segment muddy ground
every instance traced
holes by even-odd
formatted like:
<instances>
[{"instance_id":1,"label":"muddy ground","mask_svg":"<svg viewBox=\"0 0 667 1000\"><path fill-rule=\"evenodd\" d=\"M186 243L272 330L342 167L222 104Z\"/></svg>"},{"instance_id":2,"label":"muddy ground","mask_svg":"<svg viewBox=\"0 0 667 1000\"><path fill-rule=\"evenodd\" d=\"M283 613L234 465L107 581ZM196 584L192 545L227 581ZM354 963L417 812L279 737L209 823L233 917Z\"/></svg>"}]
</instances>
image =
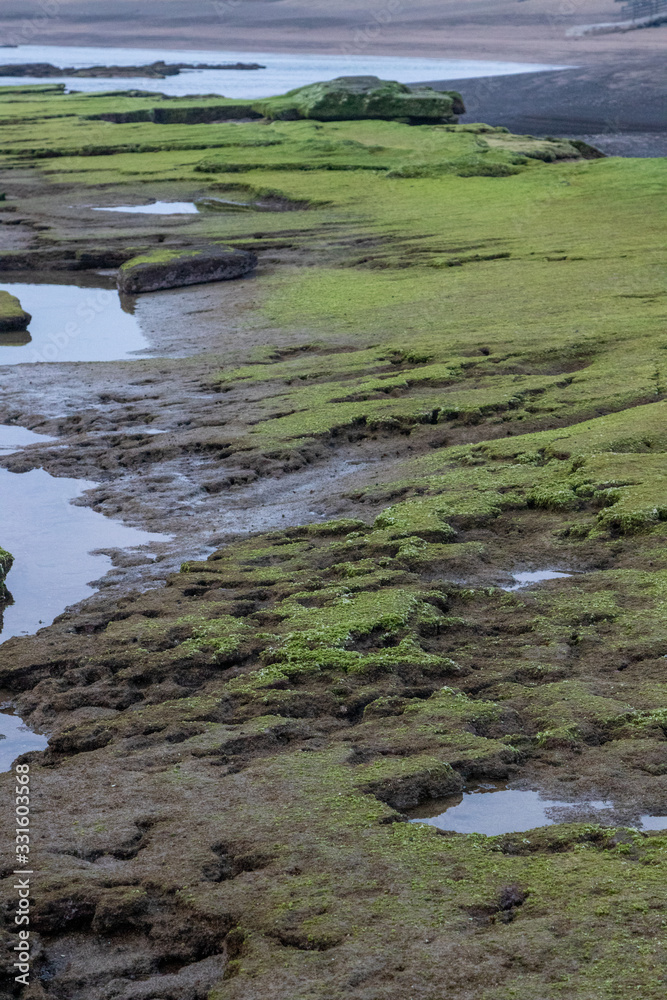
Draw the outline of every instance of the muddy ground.
<instances>
[{"instance_id":1,"label":"muddy ground","mask_svg":"<svg viewBox=\"0 0 667 1000\"><path fill-rule=\"evenodd\" d=\"M286 253L264 252L259 267L247 279L203 285L124 300L125 308L136 313L151 346L133 362L55 364L33 366L26 381L16 382L14 368L3 368L0 420L57 436L57 443L32 446L5 460L13 472L41 466L51 473L102 482L98 489L86 494L85 502L100 512L123 519L128 524L175 535L173 545L161 546L159 574L177 569L183 559L204 555L230 535L282 527L353 513L356 504L338 492L343 483L350 493L390 474L385 451L380 459L375 443L357 442L322 450L305 469L257 455L231 454L230 446L260 418L246 386L222 394L214 383L217 370L245 363L260 346L270 343L277 358L283 348L290 357L313 338L307 330L239 330L244 313L253 309L264 282L280 267L297 267L300 254ZM11 249L25 249L35 242L33 226L48 225L59 237L109 241L117 234L128 238L128 217L102 214L89 208L92 192L63 189L44 198L41 182L18 184L15 176L5 178L21 200L22 224L9 212ZM156 219L141 215L131 218L137 238L195 240L200 229L196 215ZM37 273L4 271L5 281L78 282L84 287L113 287L116 274L41 270ZM142 202L143 192L124 189L94 192L98 205ZM151 189L154 196L195 198L202 192L175 186ZM389 446L396 459L414 451L415 444L398 441ZM139 583L138 573L154 575L155 568L126 567L126 573ZM262 222L253 216L251 229Z\"/></svg>"}]
</instances>

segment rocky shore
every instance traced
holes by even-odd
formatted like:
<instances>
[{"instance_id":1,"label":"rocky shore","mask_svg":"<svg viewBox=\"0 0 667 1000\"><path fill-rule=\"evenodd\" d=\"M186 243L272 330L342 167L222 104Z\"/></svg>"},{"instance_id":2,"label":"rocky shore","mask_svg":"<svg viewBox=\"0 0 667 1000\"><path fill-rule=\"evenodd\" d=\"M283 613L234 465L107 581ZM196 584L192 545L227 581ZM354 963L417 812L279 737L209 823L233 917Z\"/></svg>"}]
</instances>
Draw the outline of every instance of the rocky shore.
<instances>
[{"instance_id":1,"label":"rocky shore","mask_svg":"<svg viewBox=\"0 0 667 1000\"><path fill-rule=\"evenodd\" d=\"M235 279L154 290L128 288L122 304L137 317L150 347L129 360L0 366L0 421L53 436L0 457L12 476L38 469L91 482L81 502L124 522L168 535L155 560L114 552L115 568L94 596L33 634L0 645L0 685L30 726L49 734L49 749L23 755L35 796L30 987L9 984L5 995L30 1000L484 1000L584 998L663 1000L665 831L643 821L667 816L664 687L667 507L660 161L604 157L584 143L515 134L499 123L407 122L398 108L373 119L317 117L287 94L300 116L291 120L225 99L83 94L18 86L0 93L3 273L6 280L105 288L136 267L182 262L215 245L253 265ZM437 812L481 782L488 803L505 783L569 805L550 825L489 836L410 822L417 804ZM98 208L218 200L215 210L179 215L99 212ZM5 954L16 944L14 870L8 861L2 870ZM549 582L521 586L520 574L550 570ZM8 810L0 814L5 843L13 844L15 826Z\"/></svg>"}]
</instances>

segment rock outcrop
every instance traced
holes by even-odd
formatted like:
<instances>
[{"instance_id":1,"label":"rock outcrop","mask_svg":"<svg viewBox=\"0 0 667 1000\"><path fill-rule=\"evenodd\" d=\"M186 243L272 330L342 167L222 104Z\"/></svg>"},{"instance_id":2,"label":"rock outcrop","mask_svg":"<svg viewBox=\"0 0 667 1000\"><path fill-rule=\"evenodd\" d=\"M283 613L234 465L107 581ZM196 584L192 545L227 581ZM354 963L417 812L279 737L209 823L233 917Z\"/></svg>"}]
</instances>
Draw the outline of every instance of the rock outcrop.
<instances>
[{"instance_id":1,"label":"rock outcrop","mask_svg":"<svg viewBox=\"0 0 667 1000\"><path fill-rule=\"evenodd\" d=\"M459 115L466 111L459 92L440 92L428 87L412 87L393 81L386 81L374 76L342 77L330 81L320 82L290 91L286 94L253 103L253 108L271 119L290 120L305 118L325 121L365 119L376 119L408 121L413 124L426 123L457 123Z\"/></svg>"},{"instance_id":2,"label":"rock outcrop","mask_svg":"<svg viewBox=\"0 0 667 1000\"><path fill-rule=\"evenodd\" d=\"M233 279L243 276L256 266L257 258L254 253L234 249L221 245L210 245L188 250L159 250L134 257L122 265L118 273L118 291L133 294L208 282Z\"/></svg>"},{"instance_id":3,"label":"rock outcrop","mask_svg":"<svg viewBox=\"0 0 667 1000\"><path fill-rule=\"evenodd\" d=\"M5 586L5 579L11 568L14 560L12 555L1 547L0 548L0 602L7 596L7 590ZM0 629L2 624L1 619L0 620Z\"/></svg>"},{"instance_id":4,"label":"rock outcrop","mask_svg":"<svg viewBox=\"0 0 667 1000\"><path fill-rule=\"evenodd\" d=\"M32 316L21 308L20 300L6 291L0 291L0 333L5 333L26 330Z\"/></svg>"}]
</instances>

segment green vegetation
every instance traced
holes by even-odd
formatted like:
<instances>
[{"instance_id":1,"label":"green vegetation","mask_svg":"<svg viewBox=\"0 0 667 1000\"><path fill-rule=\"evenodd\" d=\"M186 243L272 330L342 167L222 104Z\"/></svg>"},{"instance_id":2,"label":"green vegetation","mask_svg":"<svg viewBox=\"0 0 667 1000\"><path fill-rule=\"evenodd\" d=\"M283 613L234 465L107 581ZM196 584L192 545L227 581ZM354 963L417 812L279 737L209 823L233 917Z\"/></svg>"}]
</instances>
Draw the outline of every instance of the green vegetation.
<instances>
[{"instance_id":1,"label":"green vegetation","mask_svg":"<svg viewBox=\"0 0 667 1000\"><path fill-rule=\"evenodd\" d=\"M151 195L155 188L276 201L294 210L257 215L213 213L194 218L186 238L286 254L255 280L254 307L240 314L237 356L212 359L202 389L235 394L253 418L225 438L225 450L260 476L351 453L394 464L352 498L357 516L236 539L202 562L187 562L165 587L109 603L39 649L2 660L2 686L44 689L45 712L91 707L53 740L41 782L58 779L58 795L85 763L105 774L122 760L123 824L146 816L159 825L129 873L119 875L122 852L95 816L68 849L80 866L64 880L54 866L41 896L46 912L70 913L73 892L94 900L96 926L112 936L140 927L145 888L148 941L162 908L188 925L224 927L230 963L214 999L369 997L478 997L482 1000L657 1000L663 996L665 836L637 832L640 814L665 814L667 561L667 365L660 233L664 165L655 160L587 159L567 140L538 140L482 125L413 126L387 121L201 123L202 108L225 102L104 95L63 95L55 88L17 88L0 94L8 171L34 159L52 191L105 184ZM446 835L402 820L399 812L429 797L455 794L467 783L521 778L555 798L617 800L629 818L612 829L581 821L500 837ZM537 589L504 591L514 569L558 567L572 574ZM167 259L184 249L142 247L127 230L140 260ZM197 124L162 124L156 108L201 115ZM113 885L105 867L80 859L114 857Z\"/></svg>"},{"instance_id":2,"label":"green vegetation","mask_svg":"<svg viewBox=\"0 0 667 1000\"><path fill-rule=\"evenodd\" d=\"M428 87L412 88L406 85L369 76L344 77L295 89L284 95L255 102L253 108L271 119L292 120L302 118L326 121L383 119L388 120L407 120L415 123L424 121L454 123L458 120L456 115L464 111L461 95L456 92L440 93Z\"/></svg>"}]
</instances>

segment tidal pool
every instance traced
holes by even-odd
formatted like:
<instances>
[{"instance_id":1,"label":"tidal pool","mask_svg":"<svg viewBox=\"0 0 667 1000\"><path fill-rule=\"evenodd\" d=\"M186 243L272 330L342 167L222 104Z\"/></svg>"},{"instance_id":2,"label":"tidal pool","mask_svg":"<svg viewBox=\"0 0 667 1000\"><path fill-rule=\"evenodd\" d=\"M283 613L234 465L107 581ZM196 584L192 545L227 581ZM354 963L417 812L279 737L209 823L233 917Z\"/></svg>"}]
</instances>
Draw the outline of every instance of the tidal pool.
<instances>
[{"instance_id":1,"label":"tidal pool","mask_svg":"<svg viewBox=\"0 0 667 1000\"><path fill-rule=\"evenodd\" d=\"M29 751L41 751L47 748L48 742L46 736L32 731L11 708L9 704L5 703L0 706L0 772L5 772L10 770L13 763L18 756Z\"/></svg>"},{"instance_id":2,"label":"tidal pool","mask_svg":"<svg viewBox=\"0 0 667 1000\"><path fill-rule=\"evenodd\" d=\"M25 446L35 443L47 443L56 439L52 437L34 432L22 427L14 425L0 425L0 454L9 454L13 453Z\"/></svg>"},{"instance_id":3,"label":"tidal pool","mask_svg":"<svg viewBox=\"0 0 667 1000\"><path fill-rule=\"evenodd\" d=\"M560 571L545 570L511 573L515 582L511 585L500 588L508 591L512 591L524 588L533 584L561 578L568 578L573 574Z\"/></svg>"},{"instance_id":4,"label":"tidal pool","mask_svg":"<svg viewBox=\"0 0 667 1000\"><path fill-rule=\"evenodd\" d=\"M590 822L613 826L631 826L646 830L667 830L667 816L639 815L606 800L589 800L576 803L543 798L538 792L512 789L504 785L480 784L472 786L455 796L426 802L407 812L411 822L432 825L442 830L466 834L479 833L489 836L523 832L542 826L571 822Z\"/></svg>"},{"instance_id":5,"label":"tidal pool","mask_svg":"<svg viewBox=\"0 0 667 1000\"><path fill-rule=\"evenodd\" d=\"M148 561L153 558L148 547L153 543L167 541L169 536L130 528L89 508L73 505L72 501L97 484L82 480L52 477L41 468L18 474L0 468L0 494L2 506L2 522L0 526L0 545L13 554L15 560L5 582L11 596L11 603L3 605L0 641L19 635L32 634L42 626L50 624L67 606L78 602L95 592L90 582L103 576L112 566L111 557L96 550L123 549L142 547Z\"/></svg>"},{"instance_id":6,"label":"tidal pool","mask_svg":"<svg viewBox=\"0 0 667 1000\"><path fill-rule=\"evenodd\" d=\"M0 335L0 365L48 362L97 361L110 361L130 358L149 346L134 315L129 312L115 289L86 287L73 284L27 283L10 281L0 283L0 288L19 298L22 306L32 317L27 334Z\"/></svg>"}]
</instances>

